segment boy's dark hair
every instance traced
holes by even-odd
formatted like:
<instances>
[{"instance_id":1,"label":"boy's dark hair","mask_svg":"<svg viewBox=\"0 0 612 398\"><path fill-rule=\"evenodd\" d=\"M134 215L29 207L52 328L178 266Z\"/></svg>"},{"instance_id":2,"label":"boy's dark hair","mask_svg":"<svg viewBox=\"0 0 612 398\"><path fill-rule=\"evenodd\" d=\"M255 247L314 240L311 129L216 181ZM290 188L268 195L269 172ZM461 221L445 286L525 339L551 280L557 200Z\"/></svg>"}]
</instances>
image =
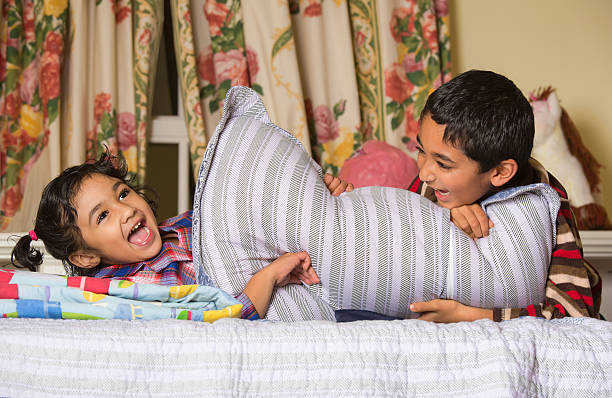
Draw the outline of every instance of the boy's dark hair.
<instances>
[{"instance_id":1,"label":"boy's dark hair","mask_svg":"<svg viewBox=\"0 0 612 398\"><path fill-rule=\"evenodd\" d=\"M144 193L145 187L134 187L127 176L128 172L126 162L122 158L112 155L107 149L96 162L89 162L68 168L46 185L43 191L35 222L34 231L38 239L43 241L46 251L54 257L61 260L68 275L93 276L104 264L91 269L84 269L76 266L69 261L68 257L79 250L88 249L76 224L77 218L77 212L72 202L79 191L83 181L94 174L100 174L119 179L144 198L155 213L157 208L157 196L154 192L154 198L150 198ZM27 268L34 272L42 262L42 255L40 251L30 247L32 239L29 234L21 237L12 250L11 261L14 266Z\"/></svg>"},{"instance_id":2,"label":"boy's dark hair","mask_svg":"<svg viewBox=\"0 0 612 398\"><path fill-rule=\"evenodd\" d=\"M514 159L518 165L517 175L512 180L518 179L528 167L528 161L531 154L535 132L533 112L527 99L511 80L492 71L471 70L461 74L442 85L429 96L420 117L430 116L436 124L446 125L443 140L460 149L470 158L479 163L480 172L488 171L506 159Z\"/></svg>"}]
</instances>

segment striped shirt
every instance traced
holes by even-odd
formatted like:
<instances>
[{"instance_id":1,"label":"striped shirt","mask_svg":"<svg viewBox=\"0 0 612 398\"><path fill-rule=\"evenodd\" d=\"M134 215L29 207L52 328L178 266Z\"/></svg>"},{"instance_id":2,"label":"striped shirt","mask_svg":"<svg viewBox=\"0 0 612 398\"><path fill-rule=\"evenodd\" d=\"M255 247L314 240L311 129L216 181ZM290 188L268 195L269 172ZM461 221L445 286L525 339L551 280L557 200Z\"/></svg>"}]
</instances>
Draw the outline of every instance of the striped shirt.
<instances>
[{"instance_id":1,"label":"striped shirt","mask_svg":"<svg viewBox=\"0 0 612 398\"><path fill-rule=\"evenodd\" d=\"M151 259L136 263L111 265L103 268L96 273L95 277L104 278L122 279L137 283L168 285L175 285L196 284L194 268L192 258L192 211L188 211L164 221L158 227L164 240L159 254ZM243 305L241 318L253 320L260 319L250 299L243 292L234 297ZM167 238L176 238L178 245L172 241Z\"/></svg>"},{"instance_id":2,"label":"striped shirt","mask_svg":"<svg viewBox=\"0 0 612 398\"><path fill-rule=\"evenodd\" d=\"M532 305L523 308L493 308L493 317L496 322L524 316L531 316L549 319L567 317L587 317L600 318L599 311L601 300L602 281L598 272L583 256L583 252L579 234L566 192L558 180L545 170L543 166L532 158L530 162L534 172L532 181L528 183L546 183L556 190L561 200L561 206L556 219L556 241L552 254L545 294L545 302ZM435 192L417 177L408 189L436 202Z\"/></svg>"}]
</instances>

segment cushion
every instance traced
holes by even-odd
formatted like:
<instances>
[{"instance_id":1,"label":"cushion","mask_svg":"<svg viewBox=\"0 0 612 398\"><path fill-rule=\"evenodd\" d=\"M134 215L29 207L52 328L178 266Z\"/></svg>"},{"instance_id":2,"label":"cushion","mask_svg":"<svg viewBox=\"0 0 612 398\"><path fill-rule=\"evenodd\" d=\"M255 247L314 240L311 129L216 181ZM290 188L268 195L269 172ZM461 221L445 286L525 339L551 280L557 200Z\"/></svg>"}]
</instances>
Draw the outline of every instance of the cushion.
<instances>
[{"instance_id":1,"label":"cushion","mask_svg":"<svg viewBox=\"0 0 612 398\"><path fill-rule=\"evenodd\" d=\"M383 187L365 187L333 198L322 181L322 170L294 137L271 122L261 100L254 91L245 87L234 87L227 93L222 118L207 148L200 170L194 199L193 230L193 256L199 282L207 276L220 288L233 295L241 292L252 275L284 253L305 250L310 254L313 266L322 283L314 286L292 285L275 289L267 315L268 319L291 321L314 319L334 320L334 310L347 309L372 311L391 316L415 317L409 310L410 302L440 298L451 298L472 306L489 307L521 307L542 301L555 233L555 221L559 206L558 196L550 186L539 184L501 192L487 200L483 206L495 225L489 236L475 241L471 239L451 222L449 211L418 195L402 189Z\"/></svg>"},{"instance_id":2,"label":"cushion","mask_svg":"<svg viewBox=\"0 0 612 398\"><path fill-rule=\"evenodd\" d=\"M376 140L369 140L348 159L344 163L340 171L339 176L343 180L351 182L355 188L370 186L383 186L407 189L418 174L418 167L417 163L414 159L398 148L384 142Z\"/></svg>"}]
</instances>

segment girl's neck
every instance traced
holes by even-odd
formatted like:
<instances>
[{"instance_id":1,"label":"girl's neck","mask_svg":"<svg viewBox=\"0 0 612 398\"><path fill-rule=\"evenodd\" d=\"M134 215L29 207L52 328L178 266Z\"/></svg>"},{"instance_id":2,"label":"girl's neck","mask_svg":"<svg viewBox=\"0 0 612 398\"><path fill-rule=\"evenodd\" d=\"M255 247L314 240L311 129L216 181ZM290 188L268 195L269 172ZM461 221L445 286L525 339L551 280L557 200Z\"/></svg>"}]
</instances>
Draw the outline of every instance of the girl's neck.
<instances>
[{"instance_id":1,"label":"girl's neck","mask_svg":"<svg viewBox=\"0 0 612 398\"><path fill-rule=\"evenodd\" d=\"M176 245L179 245L178 235L176 232L172 231L167 231L169 232L162 233L162 241L172 243Z\"/></svg>"}]
</instances>

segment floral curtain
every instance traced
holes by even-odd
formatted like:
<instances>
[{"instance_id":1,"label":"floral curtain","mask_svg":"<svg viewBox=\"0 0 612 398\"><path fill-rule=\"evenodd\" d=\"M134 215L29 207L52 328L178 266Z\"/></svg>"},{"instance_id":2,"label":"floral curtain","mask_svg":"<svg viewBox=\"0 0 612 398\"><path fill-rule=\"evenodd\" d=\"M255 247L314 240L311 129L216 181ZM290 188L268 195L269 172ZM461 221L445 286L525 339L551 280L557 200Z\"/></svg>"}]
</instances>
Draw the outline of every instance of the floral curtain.
<instances>
[{"instance_id":1,"label":"floral curtain","mask_svg":"<svg viewBox=\"0 0 612 398\"><path fill-rule=\"evenodd\" d=\"M58 0L3 0L0 64L3 118L2 179L2 200L0 204L1 228L7 231L22 231L31 228L42 189L47 182L65 168L97 157L106 147L126 159L130 173L141 182L144 176L147 132L149 127L152 92L163 18L163 0L106 0L78 1Z\"/></svg>"},{"instance_id":2,"label":"floral curtain","mask_svg":"<svg viewBox=\"0 0 612 398\"><path fill-rule=\"evenodd\" d=\"M450 77L450 50L448 8L446 0L293 0L286 1L230 0L176 0L172 8L177 62L183 97L184 112L191 143L193 166L198 167L208 139L220 117L223 98L230 87L238 84L250 86L261 95L274 122L297 137L328 172L337 173L347 158L368 139L382 140L398 147L415 157L415 140L420 112L429 93Z\"/></svg>"},{"instance_id":3,"label":"floral curtain","mask_svg":"<svg viewBox=\"0 0 612 398\"><path fill-rule=\"evenodd\" d=\"M0 20L0 129L2 133L0 153L0 230L4 229L19 209L24 195L27 178L33 166L48 143L50 134L58 134L60 125L58 116L60 108L60 67L64 54L68 15L67 0L50 1L18 0L2 1L2 14Z\"/></svg>"},{"instance_id":4,"label":"floral curtain","mask_svg":"<svg viewBox=\"0 0 612 398\"><path fill-rule=\"evenodd\" d=\"M70 137L77 132L85 142L85 159L95 159L107 148L123 157L127 161L129 173L139 182L143 182L146 163L147 132L149 125L155 71L163 21L163 0L98 0L94 2L71 2L73 22L71 34L73 39L70 57L68 91L70 109L66 114L67 118L79 119L79 130L74 129L77 120L73 120L71 131L65 129L63 153L69 153L74 142ZM74 154L79 159L71 159L68 163L81 163L83 159L82 143ZM83 88L87 93L86 98L82 98Z\"/></svg>"}]
</instances>

